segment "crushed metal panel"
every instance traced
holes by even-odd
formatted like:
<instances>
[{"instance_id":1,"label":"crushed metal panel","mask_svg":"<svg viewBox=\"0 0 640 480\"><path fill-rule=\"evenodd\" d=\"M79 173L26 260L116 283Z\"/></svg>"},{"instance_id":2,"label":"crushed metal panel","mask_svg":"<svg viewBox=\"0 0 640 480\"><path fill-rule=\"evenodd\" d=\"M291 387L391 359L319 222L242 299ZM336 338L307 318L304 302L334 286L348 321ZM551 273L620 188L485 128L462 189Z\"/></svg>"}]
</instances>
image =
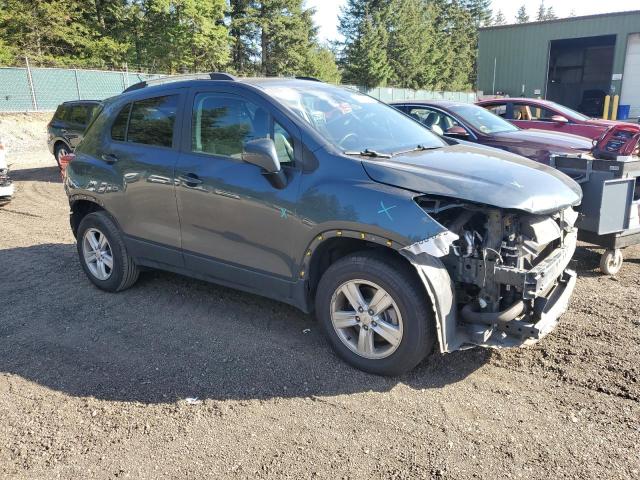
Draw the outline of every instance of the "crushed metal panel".
<instances>
[{"instance_id":1,"label":"crushed metal panel","mask_svg":"<svg viewBox=\"0 0 640 480\"><path fill-rule=\"evenodd\" d=\"M455 297L455 287L451 278L443 263L439 259L424 252L415 254L408 246L399 251L412 263L421 279L429 296L433 308L440 350L443 353L459 350L465 341L460 335L457 326L457 305Z\"/></svg>"}]
</instances>

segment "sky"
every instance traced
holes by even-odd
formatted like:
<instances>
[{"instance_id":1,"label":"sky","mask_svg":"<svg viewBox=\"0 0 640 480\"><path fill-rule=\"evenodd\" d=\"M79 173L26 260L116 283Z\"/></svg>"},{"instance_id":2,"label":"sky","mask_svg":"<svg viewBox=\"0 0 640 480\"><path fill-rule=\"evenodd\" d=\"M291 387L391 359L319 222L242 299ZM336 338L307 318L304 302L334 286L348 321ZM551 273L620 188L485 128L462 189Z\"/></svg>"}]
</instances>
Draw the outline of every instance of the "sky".
<instances>
[{"instance_id":1,"label":"sky","mask_svg":"<svg viewBox=\"0 0 640 480\"><path fill-rule=\"evenodd\" d=\"M567 17L572 11L578 16L623 11L640 9L639 0L545 0L545 6L552 6L558 17ZM319 37L322 42L338 39L337 24L340 7L345 4L345 0L306 0L306 6L316 8L315 21L319 28ZM522 4L526 5L529 15L534 17L540 4L540 0L493 0L492 5L494 12L501 10L510 24L513 20L517 10Z\"/></svg>"}]
</instances>

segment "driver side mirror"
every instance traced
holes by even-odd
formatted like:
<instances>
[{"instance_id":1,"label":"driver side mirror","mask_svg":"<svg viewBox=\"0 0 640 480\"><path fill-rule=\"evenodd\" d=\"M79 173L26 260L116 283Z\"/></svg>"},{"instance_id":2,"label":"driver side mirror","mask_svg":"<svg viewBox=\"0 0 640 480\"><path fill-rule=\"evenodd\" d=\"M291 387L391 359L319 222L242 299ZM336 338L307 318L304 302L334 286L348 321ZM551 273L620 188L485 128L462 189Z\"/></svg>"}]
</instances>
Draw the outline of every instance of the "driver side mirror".
<instances>
[{"instance_id":1,"label":"driver side mirror","mask_svg":"<svg viewBox=\"0 0 640 480\"><path fill-rule=\"evenodd\" d=\"M551 121L556 123L560 123L563 124L568 123L568 119L565 117L561 115L554 115L551 117Z\"/></svg>"},{"instance_id":2,"label":"driver side mirror","mask_svg":"<svg viewBox=\"0 0 640 480\"><path fill-rule=\"evenodd\" d=\"M286 176L281 168L275 145L272 139L268 138L260 138L245 142L243 145L242 160L248 163L259 167L264 171L261 173L267 177L272 185L276 188L281 189L285 187L287 183Z\"/></svg>"},{"instance_id":3,"label":"driver side mirror","mask_svg":"<svg viewBox=\"0 0 640 480\"><path fill-rule=\"evenodd\" d=\"M452 127L446 130L445 132L445 136L447 136L457 138L464 139L469 137L469 132L468 134L467 130L460 126L452 126Z\"/></svg>"}]
</instances>

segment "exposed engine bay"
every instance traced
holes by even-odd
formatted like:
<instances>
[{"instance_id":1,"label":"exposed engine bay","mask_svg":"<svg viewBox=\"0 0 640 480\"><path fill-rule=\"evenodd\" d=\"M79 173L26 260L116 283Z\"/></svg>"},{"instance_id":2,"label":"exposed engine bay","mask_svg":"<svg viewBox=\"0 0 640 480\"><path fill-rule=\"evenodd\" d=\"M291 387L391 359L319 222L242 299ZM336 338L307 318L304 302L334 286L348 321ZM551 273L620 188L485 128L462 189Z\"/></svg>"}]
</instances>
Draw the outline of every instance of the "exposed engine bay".
<instances>
[{"instance_id":1,"label":"exposed engine bay","mask_svg":"<svg viewBox=\"0 0 640 480\"><path fill-rule=\"evenodd\" d=\"M416 200L424 210L448 230L447 235L431 244L423 244L421 248L426 252L439 258L449 274L455 290L455 342L450 318L448 336L450 345L444 351L455 349L454 345L513 346L535 342L555 327L559 315L564 311L575 282L575 273L565 270L575 250L577 235L574 225L578 214L569 208L547 215L535 215L519 212L501 210L493 207L422 197ZM438 251L427 250L439 243ZM420 253L413 247L413 254ZM414 265L419 262L415 256Z\"/></svg>"}]
</instances>

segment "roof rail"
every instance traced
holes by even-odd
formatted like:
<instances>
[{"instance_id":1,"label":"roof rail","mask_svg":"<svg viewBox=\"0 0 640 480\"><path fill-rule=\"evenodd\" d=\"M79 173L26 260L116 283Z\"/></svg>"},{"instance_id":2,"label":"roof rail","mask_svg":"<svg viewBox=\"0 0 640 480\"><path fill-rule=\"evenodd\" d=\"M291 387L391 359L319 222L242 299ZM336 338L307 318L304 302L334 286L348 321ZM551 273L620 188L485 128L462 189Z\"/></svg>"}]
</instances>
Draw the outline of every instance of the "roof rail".
<instances>
[{"instance_id":1,"label":"roof rail","mask_svg":"<svg viewBox=\"0 0 640 480\"><path fill-rule=\"evenodd\" d=\"M310 81L321 82L322 84L322 80L320 80L314 77L308 76L296 76L293 78L300 80L306 80Z\"/></svg>"},{"instance_id":2,"label":"roof rail","mask_svg":"<svg viewBox=\"0 0 640 480\"><path fill-rule=\"evenodd\" d=\"M123 93L129 92L144 88L148 86L165 84L179 81L192 80L218 80L237 81L236 77L230 74L222 72L209 72L211 73L191 74L169 76L148 80L142 81L132 85L123 91Z\"/></svg>"}]
</instances>

